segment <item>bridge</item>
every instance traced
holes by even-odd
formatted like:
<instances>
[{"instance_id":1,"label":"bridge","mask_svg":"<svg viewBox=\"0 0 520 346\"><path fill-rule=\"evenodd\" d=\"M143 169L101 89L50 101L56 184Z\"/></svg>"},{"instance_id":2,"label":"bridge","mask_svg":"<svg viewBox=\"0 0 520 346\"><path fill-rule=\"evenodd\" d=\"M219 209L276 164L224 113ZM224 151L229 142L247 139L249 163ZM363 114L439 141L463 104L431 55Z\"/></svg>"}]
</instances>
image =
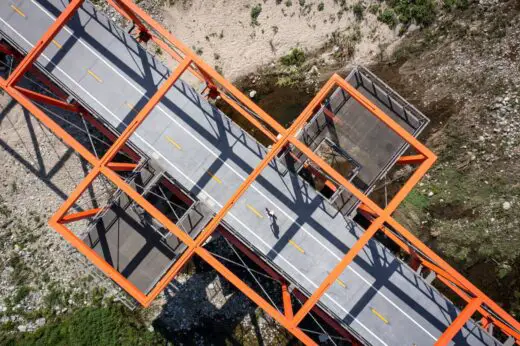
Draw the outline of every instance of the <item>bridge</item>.
<instances>
[{"instance_id":1,"label":"bridge","mask_svg":"<svg viewBox=\"0 0 520 346\"><path fill-rule=\"evenodd\" d=\"M204 260L305 344L314 345L320 341L299 327L312 311L352 344L389 345L512 345L520 340L519 323L403 227L391 215L436 159L435 155L416 139L429 122L427 118L369 71L359 66L346 79L334 74L288 129L280 125L130 0L108 1L133 25L127 30L121 29L86 0L11 0L0 3L0 33L8 70L0 85L3 89L89 163L89 173L50 220L50 225L143 306L149 306L194 255ZM205 247L217 234L226 238L281 285L279 302L252 288ZM412 165L413 173L387 204L376 203L371 197L376 183L397 166ZM57 113L86 120L111 145L101 150L60 122ZM89 187L103 179L114 191L102 207L84 210L77 207ZM442 284L468 303L461 310L437 289ZM153 45L171 56L176 63L168 69L148 48ZM46 88L30 88L26 79L36 80ZM399 256L387 246L391 242L407 256ZM297 299L303 306L293 312Z\"/></svg>"}]
</instances>

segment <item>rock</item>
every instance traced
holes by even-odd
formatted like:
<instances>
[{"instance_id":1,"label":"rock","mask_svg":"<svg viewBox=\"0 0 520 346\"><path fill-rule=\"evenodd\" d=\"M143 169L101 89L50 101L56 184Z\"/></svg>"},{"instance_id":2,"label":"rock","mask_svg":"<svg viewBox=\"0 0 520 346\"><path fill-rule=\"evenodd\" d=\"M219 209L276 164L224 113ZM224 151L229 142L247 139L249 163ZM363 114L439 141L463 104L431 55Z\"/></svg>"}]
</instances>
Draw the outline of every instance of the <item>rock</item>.
<instances>
[{"instance_id":1,"label":"rock","mask_svg":"<svg viewBox=\"0 0 520 346\"><path fill-rule=\"evenodd\" d=\"M435 238L441 235L441 231L437 229L433 230L431 230L430 233L431 236Z\"/></svg>"},{"instance_id":2,"label":"rock","mask_svg":"<svg viewBox=\"0 0 520 346\"><path fill-rule=\"evenodd\" d=\"M505 201L504 203L503 201L502 207L504 210L508 210L511 209L511 203L507 201Z\"/></svg>"},{"instance_id":3,"label":"rock","mask_svg":"<svg viewBox=\"0 0 520 346\"><path fill-rule=\"evenodd\" d=\"M149 332L154 332L154 327L151 325L147 328Z\"/></svg>"},{"instance_id":4,"label":"rock","mask_svg":"<svg viewBox=\"0 0 520 346\"><path fill-rule=\"evenodd\" d=\"M319 71L317 66L315 65L313 65L309 71L308 74L312 76L317 76L319 75Z\"/></svg>"},{"instance_id":5,"label":"rock","mask_svg":"<svg viewBox=\"0 0 520 346\"><path fill-rule=\"evenodd\" d=\"M432 197L434 194L434 192L433 191L429 191L428 193L428 197Z\"/></svg>"},{"instance_id":6,"label":"rock","mask_svg":"<svg viewBox=\"0 0 520 346\"><path fill-rule=\"evenodd\" d=\"M409 32L407 33L411 33L418 30L419 28L420 30L420 26L419 26L414 23L410 24L407 31Z\"/></svg>"},{"instance_id":7,"label":"rock","mask_svg":"<svg viewBox=\"0 0 520 346\"><path fill-rule=\"evenodd\" d=\"M35 322L35 324L38 328L44 326L46 322L46 319L42 317L42 318L37 319Z\"/></svg>"},{"instance_id":8,"label":"rock","mask_svg":"<svg viewBox=\"0 0 520 346\"><path fill-rule=\"evenodd\" d=\"M320 334L319 337L319 339L320 343L324 343L328 341L329 339L329 337L328 336L324 334Z\"/></svg>"},{"instance_id":9,"label":"rock","mask_svg":"<svg viewBox=\"0 0 520 346\"><path fill-rule=\"evenodd\" d=\"M20 325L17 327L18 331L22 332L26 332L27 330L27 326L25 325Z\"/></svg>"},{"instance_id":10,"label":"rock","mask_svg":"<svg viewBox=\"0 0 520 346\"><path fill-rule=\"evenodd\" d=\"M255 98L256 94L257 96L257 91L255 90L251 90L249 93L249 97L251 98Z\"/></svg>"}]
</instances>

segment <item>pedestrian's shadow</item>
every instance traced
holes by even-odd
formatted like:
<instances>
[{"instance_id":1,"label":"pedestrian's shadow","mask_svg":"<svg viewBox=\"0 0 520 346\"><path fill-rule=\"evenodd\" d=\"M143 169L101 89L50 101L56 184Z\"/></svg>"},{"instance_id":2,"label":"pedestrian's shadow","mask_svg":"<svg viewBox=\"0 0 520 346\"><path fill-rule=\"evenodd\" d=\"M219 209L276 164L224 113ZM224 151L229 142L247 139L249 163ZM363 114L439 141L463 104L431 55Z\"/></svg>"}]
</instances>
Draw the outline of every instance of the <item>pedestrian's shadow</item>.
<instances>
[{"instance_id":1,"label":"pedestrian's shadow","mask_svg":"<svg viewBox=\"0 0 520 346\"><path fill-rule=\"evenodd\" d=\"M280 231L279 225L277 223L277 216L273 214L270 214L268 209L266 208L267 213L269 218L271 222L270 227L273 234L278 240Z\"/></svg>"}]
</instances>

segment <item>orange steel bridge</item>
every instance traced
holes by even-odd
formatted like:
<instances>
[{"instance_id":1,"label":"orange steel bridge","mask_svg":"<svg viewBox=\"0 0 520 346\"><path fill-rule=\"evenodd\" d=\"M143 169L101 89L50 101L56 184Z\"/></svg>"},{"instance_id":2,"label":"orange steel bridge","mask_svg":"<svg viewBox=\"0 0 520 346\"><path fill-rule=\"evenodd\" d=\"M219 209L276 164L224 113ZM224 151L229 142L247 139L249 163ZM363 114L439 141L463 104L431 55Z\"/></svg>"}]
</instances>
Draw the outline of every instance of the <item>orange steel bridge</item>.
<instances>
[{"instance_id":1,"label":"orange steel bridge","mask_svg":"<svg viewBox=\"0 0 520 346\"><path fill-rule=\"evenodd\" d=\"M300 324L330 287L370 240L379 232L383 233L410 255L414 266L420 265L436 273L438 279L467 303L458 316L437 340L435 345L447 345L471 317L481 318L482 327L494 326L520 346L520 324L496 303L459 273L394 219L391 215L437 159L431 151L340 76L335 74L329 79L288 129L284 127L258 106L134 3L129 0L108 0L109 4L137 27L136 37L141 43L153 42L180 64L142 108L118 138L105 129L90 116L92 122L114 142L102 157L98 158L89 150L46 114L36 103L51 105L89 117L87 110L75 103L68 103L65 93L56 90L57 98L23 88L19 83L25 74L30 71L37 73L34 63L82 4L83 0L71 0L64 10L41 37L33 49L24 56L18 56L19 62L7 79L0 79L0 87L56 135L92 165L91 171L50 219L49 224L93 263L124 289L144 307L149 306L191 258L199 256L304 344L313 345L317 343L300 328ZM295 312L286 283L282 284L283 313L248 285L203 246L217 229L225 216L266 167L288 144L294 146L326 174L362 202L358 209L371 223L320 285L305 301ZM272 142L270 150L219 211L196 237L192 238L181 229L123 179L120 173L137 168L137 156L127 145L127 141L174 84L184 73L190 73L206 84L205 95L212 99L218 97L230 105ZM413 153L400 157L397 163L415 165L415 171L384 208L380 206L295 137L328 96L339 87L409 144ZM71 208L98 176L104 176L158 221L186 246L186 250L149 293L145 294L70 230L67 224L96 215L100 210L96 209L70 213ZM114 160L120 151L126 151L136 162L119 162ZM17 55L4 44L1 49L5 53ZM273 271L273 276L284 282L283 277Z\"/></svg>"}]
</instances>

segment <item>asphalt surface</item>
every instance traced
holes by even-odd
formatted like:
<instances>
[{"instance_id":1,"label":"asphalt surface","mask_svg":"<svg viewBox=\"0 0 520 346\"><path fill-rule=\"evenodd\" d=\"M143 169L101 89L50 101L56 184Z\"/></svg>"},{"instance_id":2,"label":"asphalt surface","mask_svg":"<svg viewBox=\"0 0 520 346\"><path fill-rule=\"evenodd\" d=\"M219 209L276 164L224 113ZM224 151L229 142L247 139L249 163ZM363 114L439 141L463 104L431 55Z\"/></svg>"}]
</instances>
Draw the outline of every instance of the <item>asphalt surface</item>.
<instances>
[{"instance_id":1,"label":"asphalt surface","mask_svg":"<svg viewBox=\"0 0 520 346\"><path fill-rule=\"evenodd\" d=\"M233 229L233 233L281 272L304 292L313 292L363 232L362 228L351 220L327 212L327 201L299 177L291 173L282 174L277 162L272 162L226 216L225 221ZM131 142L150 157L154 158L178 182L216 212L265 155L266 149L210 104L185 82L179 81L131 137ZM167 77L169 70L147 53L128 35L116 27L103 14L95 12L91 5L85 4L80 11L57 36L54 43L49 45L38 61L40 66L94 112L117 130L122 131L157 88ZM368 343L378 345L432 345L455 317L458 310L435 289L426 283L407 266L376 241L371 241L322 298L319 304L344 325ZM0 5L0 29L19 49L28 51L64 7L65 1L24 0L20 1L3 1ZM487 345L500 344L470 321L454 340L456 344ZM267 215L266 208L274 212L275 220Z\"/></svg>"}]
</instances>

